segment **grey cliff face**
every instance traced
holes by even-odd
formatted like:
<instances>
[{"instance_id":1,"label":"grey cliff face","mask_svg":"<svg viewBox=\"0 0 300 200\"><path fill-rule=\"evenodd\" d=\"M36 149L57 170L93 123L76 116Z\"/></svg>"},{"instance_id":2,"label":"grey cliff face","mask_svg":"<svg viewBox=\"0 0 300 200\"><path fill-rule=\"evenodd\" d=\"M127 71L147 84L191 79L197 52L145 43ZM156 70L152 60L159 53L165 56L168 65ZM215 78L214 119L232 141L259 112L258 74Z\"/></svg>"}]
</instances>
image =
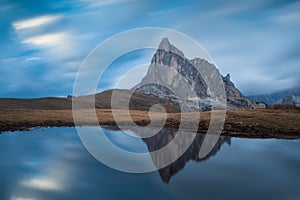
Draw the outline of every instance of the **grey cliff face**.
<instances>
[{"instance_id":1,"label":"grey cliff face","mask_svg":"<svg viewBox=\"0 0 300 200\"><path fill-rule=\"evenodd\" d=\"M246 97L234 86L233 82L231 82L229 73L223 78L228 104L230 104L237 107L246 108L261 108L266 106L264 105L266 104L253 101Z\"/></svg>"},{"instance_id":2,"label":"grey cliff face","mask_svg":"<svg viewBox=\"0 0 300 200\"><path fill-rule=\"evenodd\" d=\"M142 82L133 88L137 92L155 95L164 98L172 99L175 101L181 101L186 106L185 110L192 111L196 109L205 110L209 110L212 105L212 100L214 99L215 91L224 91L221 95L226 96L227 100L227 109L237 109L263 107L265 105L254 102L241 94L241 93L230 80L230 76L228 75L224 77L220 75L219 70L212 64L201 58L195 58L191 60L185 57L182 51L181 51L169 42L167 38L163 38L161 42L151 61L148 71ZM223 82L222 89L219 85L220 81ZM196 105L195 104L195 99L197 100Z\"/></svg>"}]
</instances>

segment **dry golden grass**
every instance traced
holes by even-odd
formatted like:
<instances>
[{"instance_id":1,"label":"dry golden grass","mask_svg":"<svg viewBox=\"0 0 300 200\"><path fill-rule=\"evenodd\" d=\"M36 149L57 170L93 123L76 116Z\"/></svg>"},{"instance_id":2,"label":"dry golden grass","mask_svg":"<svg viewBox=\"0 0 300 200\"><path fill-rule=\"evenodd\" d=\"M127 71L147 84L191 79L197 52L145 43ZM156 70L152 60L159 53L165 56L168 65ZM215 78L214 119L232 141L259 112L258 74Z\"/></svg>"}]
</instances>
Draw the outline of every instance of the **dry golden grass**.
<instances>
[{"instance_id":1,"label":"dry golden grass","mask_svg":"<svg viewBox=\"0 0 300 200\"><path fill-rule=\"evenodd\" d=\"M235 136L248 137L276 137L279 135L296 137L300 136L300 109L287 106L287 107L282 106L282 107L264 109L242 110L226 111L226 122L224 126L224 134L231 135L236 132L238 132ZM0 132L9 131L22 130L33 127L64 126L74 126L72 110L0 110ZM200 115L199 132L207 130L211 116L211 112L203 112L199 113L168 113L167 121L164 127L177 129L180 123L181 115L185 115L186 119L193 119ZM109 109L97 109L96 111L100 125L115 125L114 117ZM149 111L130 110L132 120L139 125L146 125L150 123ZM80 110L80 116L79 125L98 125L92 123L92 119L90 114L91 110L84 109ZM115 110L119 117L119 123L127 124L130 120L125 113L125 110ZM162 113L152 113L153 119L157 121L163 120L164 116ZM220 111L214 111L217 113Z\"/></svg>"}]
</instances>

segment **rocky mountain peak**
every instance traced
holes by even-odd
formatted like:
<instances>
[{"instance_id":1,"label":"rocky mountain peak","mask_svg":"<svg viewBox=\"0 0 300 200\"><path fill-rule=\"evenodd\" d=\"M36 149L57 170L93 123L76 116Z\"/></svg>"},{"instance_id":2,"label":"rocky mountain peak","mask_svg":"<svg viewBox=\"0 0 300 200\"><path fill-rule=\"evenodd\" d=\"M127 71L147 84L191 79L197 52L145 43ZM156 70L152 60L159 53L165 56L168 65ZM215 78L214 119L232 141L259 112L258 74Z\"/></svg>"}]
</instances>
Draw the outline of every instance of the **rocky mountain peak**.
<instances>
[{"instance_id":1,"label":"rocky mountain peak","mask_svg":"<svg viewBox=\"0 0 300 200\"><path fill-rule=\"evenodd\" d=\"M171 52L178 55L182 57L184 57L184 53L176 47L169 42L168 38L163 38L160 43L158 49L163 50L167 52Z\"/></svg>"},{"instance_id":2,"label":"rocky mountain peak","mask_svg":"<svg viewBox=\"0 0 300 200\"><path fill-rule=\"evenodd\" d=\"M162 49L166 51L169 51L169 49L171 45L168 39L169 38L163 38L160 43L159 45L159 49Z\"/></svg>"},{"instance_id":3,"label":"rocky mountain peak","mask_svg":"<svg viewBox=\"0 0 300 200\"><path fill-rule=\"evenodd\" d=\"M264 107L264 104L257 103L242 95L242 94L234 85L230 80L230 76L228 73L224 78L219 71L215 66L215 65L202 58L195 58L191 60L185 57L183 52L169 42L168 38L163 38L160 43L158 48L152 59L147 73L140 84L136 85L133 89L141 93L151 94L162 98L171 99L177 103L179 102L185 102L185 110L190 111L195 111L194 108L202 110L206 110L210 108L215 97L212 96L217 88L218 92L225 90L225 94L219 93L214 95L224 96L225 100L227 97L227 108L232 109L249 108ZM220 81L223 81L224 85L223 90L219 85ZM195 107L195 103L200 105Z\"/></svg>"}]
</instances>

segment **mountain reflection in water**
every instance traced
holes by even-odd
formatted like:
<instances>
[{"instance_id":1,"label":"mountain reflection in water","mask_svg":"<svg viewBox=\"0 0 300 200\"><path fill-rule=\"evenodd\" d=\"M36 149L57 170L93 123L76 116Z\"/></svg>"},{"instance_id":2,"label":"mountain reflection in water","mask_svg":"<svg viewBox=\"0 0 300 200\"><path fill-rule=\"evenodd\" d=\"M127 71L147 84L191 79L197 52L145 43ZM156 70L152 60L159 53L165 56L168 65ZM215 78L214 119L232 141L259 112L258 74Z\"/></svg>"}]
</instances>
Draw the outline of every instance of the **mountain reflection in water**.
<instances>
[{"instance_id":1,"label":"mountain reflection in water","mask_svg":"<svg viewBox=\"0 0 300 200\"><path fill-rule=\"evenodd\" d=\"M169 182L171 177L173 176L185 167L186 163L192 160L198 162L202 162L207 160L218 153L221 149L222 145L226 143L229 145L231 144L231 137L220 136L217 142L209 153L204 157L200 159L199 154L205 135L203 134L196 134L192 137L195 137L193 141L185 152L176 160L167 166L160 169L158 171L161 178L165 183ZM148 133L149 135L153 134L151 137L142 138L143 142L147 145L148 151L151 152L158 150L164 147L170 143L174 138L176 136L177 132L176 130L163 128L156 134L152 133L154 133L158 130L142 127L135 127L129 129L139 136L146 136ZM160 168L161 162L164 162L169 157L173 156L174 153L176 154L177 152L170 152L165 154L151 154L154 165ZM180 142L174 145L172 150L177 151L183 147L179 146L183 144ZM183 133L178 133L179 134L192 134L190 133Z\"/></svg>"}]
</instances>

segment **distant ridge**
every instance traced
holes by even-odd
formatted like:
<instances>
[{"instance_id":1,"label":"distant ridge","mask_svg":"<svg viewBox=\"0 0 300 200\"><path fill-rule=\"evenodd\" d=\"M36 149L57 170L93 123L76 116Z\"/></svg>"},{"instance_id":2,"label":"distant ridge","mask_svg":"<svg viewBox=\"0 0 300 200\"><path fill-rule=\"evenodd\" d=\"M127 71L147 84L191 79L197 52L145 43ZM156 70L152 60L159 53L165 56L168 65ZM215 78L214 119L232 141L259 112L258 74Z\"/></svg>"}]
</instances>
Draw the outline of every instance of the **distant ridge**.
<instances>
[{"instance_id":1,"label":"distant ridge","mask_svg":"<svg viewBox=\"0 0 300 200\"><path fill-rule=\"evenodd\" d=\"M290 89L284 90L277 92L269 94L257 95L255 95L249 96L249 98L255 101L259 101L264 102L270 105L277 104L289 104L294 105L298 107L300 107L300 86Z\"/></svg>"}]
</instances>

